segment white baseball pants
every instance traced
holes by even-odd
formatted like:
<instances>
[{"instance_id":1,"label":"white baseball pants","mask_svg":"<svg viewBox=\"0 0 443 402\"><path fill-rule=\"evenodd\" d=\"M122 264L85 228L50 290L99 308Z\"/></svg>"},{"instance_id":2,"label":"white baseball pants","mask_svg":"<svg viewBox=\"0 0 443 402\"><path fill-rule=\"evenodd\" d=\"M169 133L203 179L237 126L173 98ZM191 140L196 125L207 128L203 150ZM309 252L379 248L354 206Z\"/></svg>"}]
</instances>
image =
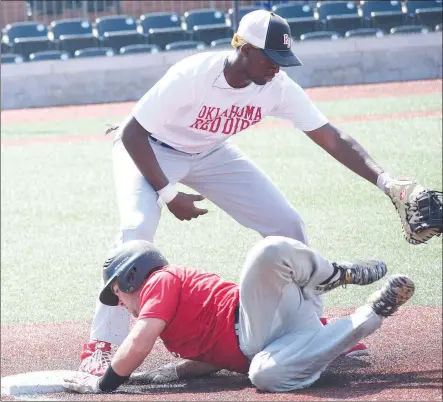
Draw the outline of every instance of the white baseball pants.
<instances>
[{"instance_id":1,"label":"white baseball pants","mask_svg":"<svg viewBox=\"0 0 443 402\"><path fill-rule=\"evenodd\" d=\"M318 253L299 241L277 236L263 238L248 254L240 277L240 302L239 337L241 350L251 361L249 376L252 383L259 389L272 392L283 392L307 387L317 380L330 362L380 327L382 320L369 306L360 307L355 313L323 327L308 297L315 286L326 280L334 271L333 266Z\"/></svg>"},{"instance_id":2,"label":"white baseball pants","mask_svg":"<svg viewBox=\"0 0 443 402\"><path fill-rule=\"evenodd\" d=\"M171 184L182 183L200 193L227 213L242 225L258 232L263 236L283 236L298 240L303 243L307 243L303 222L299 214L266 175L236 147L228 143L224 143L205 153L191 155L169 149L151 141L152 148L161 167ZM153 242L160 218L161 211L157 205L157 193L139 171L124 147L117 133L113 148L113 162L116 192L121 224L119 242L142 239ZM129 331L130 316L126 309L119 307L111 307L101 304L97 299L96 310L91 329L90 339L104 341L119 345L123 342ZM323 304L321 298L317 296L312 299L319 315L323 316Z\"/></svg>"}]
</instances>

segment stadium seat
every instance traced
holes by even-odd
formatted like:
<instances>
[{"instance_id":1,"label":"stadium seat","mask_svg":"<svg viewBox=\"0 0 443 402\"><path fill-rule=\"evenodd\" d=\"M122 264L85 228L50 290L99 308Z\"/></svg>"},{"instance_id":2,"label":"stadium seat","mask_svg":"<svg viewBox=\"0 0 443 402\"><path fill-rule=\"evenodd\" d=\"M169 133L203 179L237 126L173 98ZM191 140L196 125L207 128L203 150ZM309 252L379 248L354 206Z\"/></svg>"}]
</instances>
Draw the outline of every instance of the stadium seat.
<instances>
[{"instance_id":1,"label":"stadium seat","mask_svg":"<svg viewBox=\"0 0 443 402\"><path fill-rule=\"evenodd\" d=\"M167 12L159 12L155 13L145 14L140 16L140 24L138 28L139 32L146 37L147 42L150 44L156 45L162 49L165 49L166 44L178 41L182 41L187 39L187 32L183 28L181 18L177 13Z\"/></svg>"},{"instance_id":2,"label":"stadium seat","mask_svg":"<svg viewBox=\"0 0 443 402\"><path fill-rule=\"evenodd\" d=\"M77 50L74 54L75 58L80 58L97 57L101 56L110 57L114 56L114 52L113 48L109 47L104 48L106 47L99 48L95 47L96 48L89 48Z\"/></svg>"},{"instance_id":3,"label":"stadium seat","mask_svg":"<svg viewBox=\"0 0 443 402\"><path fill-rule=\"evenodd\" d=\"M25 60L24 59L22 55L9 53L10 54L1 54L1 64L16 64L21 63Z\"/></svg>"},{"instance_id":4,"label":"stadium seat","mask_svg":"<svg viewBox=\"0 0 443 402\"><path fill-rule=\"evenodd\" d=\"M39 22L17 22L12 24L8 24L5 29L5 37L4 39L5 43L10 44L12 48L12 52L23 55L26 58L32 53L40 51L48 50L50 45L47 28L46 25Z\"/></svg>"},{"instance_id":5,"label":"stadium seat","mask_svg":"<svg viewBox=\"0 0 443 402\"><path fill-rule=\"evenodd\" d=\"M316 11L318 20L322 23L324 29L338 32L343 35L344 35L346 31L357 29L362 27L362 17L359 15L356 3L352 1L326 1L318 3Z\"/></svg>"},{"instance_id":6,"label":"stadium seat","mask_svg":"<svg viewBox=\"0 0 443 402\"><path fill-rule=\"evenodd\" d=\"M362 1L360 5L360 14L363 18L363 22L366 27L373 27L380 28L388 32L393 27L402 25L404 22L407 15L403 13L401 1L376 0L371 0L369 1Z\"/></svg>"},{"instance_id":7,"label":"stadium seat","mask_svg":"<svg viewBox=\"0 0 443 402\"><path fill-rule=\"evenodd\" d=\"M292 38L299 39L302 34L316 31L319 27L319 23L314 14L314 8L307 4L297 3L281 4L272 7L272 11L276 14L286 19L291 29Z\"/></svg>"},{"instance_id":8,"label":"stadium seat","mask_svg":"<svg viewBox=\"0 0 443 402\"><path fill-rule=\"evenodd\" d=\"M434 26L442 23L442 2L434 2L434 7L431 7L433 2L426 1L417 1L417 3L420 3L420 6L415 9L415 16L414 23L416 24L430 26ZM412 3L411 1L407 4Z\"/></svg>"},{"instance_id":9,"label":"stadium seat","mask_svg":"<svg viewBox=\"0 0 443 402\"><path fill-rule=\"evenodd\" d=\"M74 19L54 20L49 26L49 31L48 35L53 44L53 47L57 49L66 51L73 55L76 50L98 46L98 40L93 34L93 29L92 25L89 21L82 18L78 18Z\"/></svg>"},{"instance_id":10,"label":"stadium seat","mask_svg":"<svg viewBox=\"0 0 443 402\"><path fill-rule=\"evenodd\" d=\"M112 16L101 17L96 19L96 35L100 43L100 47L112 47L117 54L120 48L129 45L142 43L143 37L137 30L137 25L135 19L126 15L118 15Z\"/></svg>"},{"instance_id":11,"label":"stadium seat","mask_svg":"<svg viewBox=\"0 0 443 402\"><path fill-rule=\"evenodd\" d=\"M5 43L2 40L1 45L1 54L7 54L12 52L12 48L9 44Z\"/></svg>"},{"instance_id":12,"label":"stadium seat","mask_svg":"<svg viewBox=\"0 0 443 402\"><path fill-rule=\"evenodd\" d=\"M191 37L195 41L202 41L209 45L214 40L227 37L232 35L232 29L227 25L225 15L223 10L215 9L197 9L195 10L191 10L184 13L184 17L185 27Z\"/></svg>"},{"instance_id":13,"label":"stadium seat","mask_svg":"<svg viewBox=\"0 0 443 402\"><path fill-rule=\"evenodd\" d=\"M179 41L177 42L171 43L166 45L165 50L168 51L185 50L189 49L193 49L202 50L206 48L206 44L204 42L200 41Z\"/></svg>"},{"instance_id":14,"label":"stadium seat","mask_svg":"<svg viewBox=\"0 0 443 402\"><path fill-rule=\"evenodd\" d=\"M333 40L338 39L340 36L338 32L330 31L318 31L314 32L308 33L301 35L300 39L301 41L314 40L322 40L326 39Z\"/></svg>"},{"instance_id":15,"label":"stadium seat","mask_svg":"<svg viewBox=\"0 0 443 402\"><path fill-rule=\"evenodd\" d=\"M258 5L252 5L250 6L239 6L239 20L238 22L247 14L253 11L259 10L263 8ZM232 27L233 29L234 23L233 17L234 12L234 8L230 8L228 11L228 15L227 22L228 26Z\"/></svg>"},{"instance_id":16,"label":"stadium seat","mask_svg":"<svg viewBox=\"0 0 443 402\"><path fill-rule=\"evenodd\" d=\"M218 39L211 42L210 46L213 47L230 47L231 45L232 38L221 38L223 39Z\"/></svg>"},{"instance_id":17,"label":"stadium seat","mask_svg":"<svg viewBox=\"0 0 443 402\"><path fill-rule=\"evenodd\" d=\"M42 51L33 53L29 55L29 60L33 62L35 61L54 60L65 60L69 59L69 53L63 51L55 50L50 50L48 51Z\"/></svg>"},{"instance_id":18,"label":"stadium seat","mask_svg":"<svg viewBox=\"0 0 443 402\"><path fill-rule=\"evenodd\" d=\"M122 55L140 53L157 53L161 51L161 50L158 46L151 44L138 44L134 45L129 45L121 48L120 50L120 54Z\"/></svg>"},{"instance_id":19,"label":"stadium seat","mask_svg":"<svg viewBox=\"0 0 443 402\"><path fill-rule=\"evenodd\" d=\"M383 30L376 28L358 28L360 29L351 30L346 32L345 35L346 38L361 37L381 37L385 36Z\"/></svg>"},{"instance_id":20,"label":"stadium seat","mask_svg":"<svg viewBox=\"0 0 443 402\"><path fill-rule=\"evenodd\" d=\"M401 25L403 26L395 27L391 28L390 33L392 35L401 34L422 33L427 33L429 32L429 28L423 25Z\"/></svg>"}]
</instances>

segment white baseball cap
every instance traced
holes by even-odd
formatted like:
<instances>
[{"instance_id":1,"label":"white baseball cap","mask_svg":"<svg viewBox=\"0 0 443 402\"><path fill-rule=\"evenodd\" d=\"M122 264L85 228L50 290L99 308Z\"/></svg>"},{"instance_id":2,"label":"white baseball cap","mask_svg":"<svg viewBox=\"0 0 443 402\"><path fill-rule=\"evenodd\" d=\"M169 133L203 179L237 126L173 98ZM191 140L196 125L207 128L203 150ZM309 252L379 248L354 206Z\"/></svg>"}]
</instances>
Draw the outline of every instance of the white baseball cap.
<instances>
[{"instance_id":1,"label":"white baseball cap","mask_svg":"<svg viewBox=\"0 0 443 402\"><path fill-rule=\"evenodd\" d=\"M267 57L274 61L278 65L283 67L298 66L303 64L291 50L291 42L292 40L290 27L285 19L272 12L264 10L256 10L245 15L241 20L238 28L237 33L242 39L254 46L261 49Z\"/></svg>"}]
</instances>

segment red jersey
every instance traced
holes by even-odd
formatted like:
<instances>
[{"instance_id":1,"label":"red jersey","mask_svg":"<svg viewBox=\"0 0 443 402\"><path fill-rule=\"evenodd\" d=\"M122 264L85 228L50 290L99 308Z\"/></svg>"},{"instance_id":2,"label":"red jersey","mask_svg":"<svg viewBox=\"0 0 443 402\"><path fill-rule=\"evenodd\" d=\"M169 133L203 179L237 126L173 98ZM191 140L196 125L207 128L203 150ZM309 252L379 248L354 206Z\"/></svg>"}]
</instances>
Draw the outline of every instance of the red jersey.
<instances>
[{"instance_id":1,"label":"red jersey","mask_svg":"<svg viewBox=\"0 0 443 402\"><path fill-rule=\"evenodd\" d=\"M138 318L156 318L164 320L167 324L160 336L168 350L182 358L206 362L218 367L241 373L247 373L249 366L249 362L240 350L234 328L234 311L238 304L239 298L239 290L238 285L224 281L217 275L208 273L202 273L192 268L175 266L167 266L153 273L146 282L142 289L140 296L140 313Z\"/></svg>"}]
</instances>

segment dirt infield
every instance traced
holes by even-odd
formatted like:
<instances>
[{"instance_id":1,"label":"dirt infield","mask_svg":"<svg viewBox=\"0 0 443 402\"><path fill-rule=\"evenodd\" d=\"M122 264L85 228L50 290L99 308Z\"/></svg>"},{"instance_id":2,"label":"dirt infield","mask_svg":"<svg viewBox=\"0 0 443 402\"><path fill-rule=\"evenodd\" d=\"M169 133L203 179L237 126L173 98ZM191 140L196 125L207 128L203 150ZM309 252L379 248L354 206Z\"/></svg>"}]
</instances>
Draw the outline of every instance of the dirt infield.
<instances>
[{"instance_id":1,"label":"dirt infield","mask_svg":"<svg viewBox=\"0 0 443 402\"><path fill-rule=\"evenodd\" d=\"M14 139L9 139L1 140L1 147L18 146L33 144L50 143L72 143L90 141L109 141L113 139L113 135L106 136L102 133L98 134L83 134L68 136L36 137L30 137ZM336 117L331 119L331 123L343 123L366 122L388 120L400 120L418 118L425 118L442 117L442 110L428 110L426 111L407 112L384 114L379 114L363 115ZM274 121L264 120L254 126L253 130L266 130L278 128L288 128L292 126L291 122L280 120Z\"/></svg>"},{"instance_id":2,"label":"dirt infield","mask_svg":"<svg viewBox=\"0 0 443 402\"><path fill-rule=\"evenodd\" d=\"M329 101L347 99L372 98L376 98L425 94L438 93L442 91L442 80L428 80L424 81L400 82L333 87L326 87L307 89L307 92L313 101ZM6 110L1 112L1 116L2 124L23 123L27 123L49 121L60 121L80 119L95 117L122 116L129 112L134 104L134 102L125 102L123 103L115 103L92 105L58 107L12 110Z\"/></svg>"},{"instance_id":3,"label":"dirt infield","mask_svg":"<svg viewBox=\"0 0 443 402\"><path fill-rule=\"evenodd\" d=\"M442 309L435 307L405 307L396 315L386 320L380 330L366 340L370 352L368 356L351 358L340 358L330 365L317 383L311 388L287 394L276 394L262 393L253 388L246 376L232 374L225 371L207 378L159 386L150 385L126 386L114 394L108 395L83 396L69 393L47 395L47 399L69 400L73 401L86 400L130 401L143 400L187 400L192 401L215 400L280 400L356 400L437 401L442 399ZM63 369L74 370L78 367L79 346L87 339L89 332L89 323L68 323L1 326L1 358L2 376L31 371ZM142 368L147 371L174 359L159 342ZM332 319L350 313L350 309L329 309L326 314Z\"/></svg>"}]
</instances>

